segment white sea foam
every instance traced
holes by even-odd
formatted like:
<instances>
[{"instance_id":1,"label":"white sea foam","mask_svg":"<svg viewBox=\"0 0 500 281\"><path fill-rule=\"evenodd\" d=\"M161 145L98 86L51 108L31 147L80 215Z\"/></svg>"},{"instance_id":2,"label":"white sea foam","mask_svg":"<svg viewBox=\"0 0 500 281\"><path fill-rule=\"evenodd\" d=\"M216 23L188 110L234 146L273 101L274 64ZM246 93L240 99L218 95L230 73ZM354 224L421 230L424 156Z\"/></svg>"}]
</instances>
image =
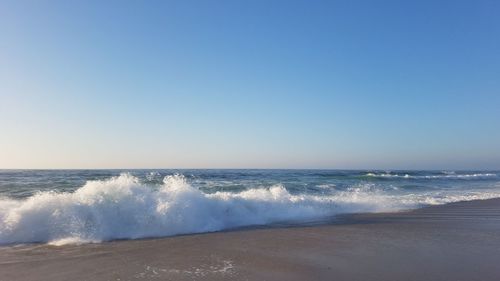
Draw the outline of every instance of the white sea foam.
<instances>
[{"instance_id":1,"label":"white sea foam","mask_svg":"<svg viewBox=\"0 0 500 281\"><path fill-rule=\"evenodd\" d=\"M394 178L415 179L469 179L486 178L497 177L497 174L493 173L484 173L462 174L457 174L454 172L446 172L441 175L415 175L403 174L381 173L368 173L364 176L378 178Z\"/></svg>"},{"instance_id":2,"label":"white sea foam","mask_svg":"<svg viewBox=\"0 0 500 281\"><path fill-rule=\"evenodd\" d=\"M89 181L84 186L72 193L41 192L25 200L0 199L0 244L39 242L45 242L57 245L105 241L115 239L129 239L215 231L242 226L268 224L281 221L297 221L322 218L340 213L389 211L418 207L423 204L440 204L457 201L500 197L500 192L463 192L457 193L395 194L380 190L369 184L357 186L327 195L292 195L283 186L277 185L267 188L256 188L237 193L223 192L207 194L191 186L182 175L174 175L165 177L163 185L159 186L146 185L137 178L128 174L121 175L104 181Z\"/></svg>"}]
</instances>

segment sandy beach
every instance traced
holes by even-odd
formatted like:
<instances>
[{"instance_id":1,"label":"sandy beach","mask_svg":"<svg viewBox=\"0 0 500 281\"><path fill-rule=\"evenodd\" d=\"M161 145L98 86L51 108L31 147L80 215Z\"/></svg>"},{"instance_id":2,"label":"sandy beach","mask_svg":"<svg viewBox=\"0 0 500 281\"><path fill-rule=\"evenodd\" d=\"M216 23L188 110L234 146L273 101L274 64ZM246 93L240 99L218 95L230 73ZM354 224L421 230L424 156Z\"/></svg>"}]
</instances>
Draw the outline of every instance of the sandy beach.
<instances>
[{"instance_id":1,"label":"sandy beach","mask_svg":"<svg viewBox=\"0 0 500 281\"><path fill-rule=\"evenodd\" d=\"M250 229L153 239L118 241L94 244L55 246L41 244L0 247L0 281L21 280L498 280L500 276L500 198L428 207L406 212L378 214L362 214L343 216L322 224L296 227L284 226L256 229Z\"/></svg>"}]
</instances>

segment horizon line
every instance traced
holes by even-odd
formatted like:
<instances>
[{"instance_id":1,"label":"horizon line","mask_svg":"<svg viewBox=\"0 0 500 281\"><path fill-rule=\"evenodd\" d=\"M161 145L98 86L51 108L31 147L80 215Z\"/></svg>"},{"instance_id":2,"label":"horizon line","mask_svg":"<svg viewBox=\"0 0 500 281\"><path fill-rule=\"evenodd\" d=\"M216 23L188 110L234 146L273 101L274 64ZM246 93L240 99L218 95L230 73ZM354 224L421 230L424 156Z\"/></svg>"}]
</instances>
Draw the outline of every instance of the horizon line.
<instances>
[{"instance_id":1,"label":"horizon line","mask_svg":"<svg viewBox=\"0 0 500 281\"><path fill-rule=\"evenodd\" d=\"M0 170L36 170L40 171L47 170L51 171L60 170L128 170L318 170L341 171L459 171L491 171L496 172L500 171L500 168L494 169L496 168L480 169L476 168L468 169L435 169L400 168L0 168Z\"/></svg>"}]
</instances>

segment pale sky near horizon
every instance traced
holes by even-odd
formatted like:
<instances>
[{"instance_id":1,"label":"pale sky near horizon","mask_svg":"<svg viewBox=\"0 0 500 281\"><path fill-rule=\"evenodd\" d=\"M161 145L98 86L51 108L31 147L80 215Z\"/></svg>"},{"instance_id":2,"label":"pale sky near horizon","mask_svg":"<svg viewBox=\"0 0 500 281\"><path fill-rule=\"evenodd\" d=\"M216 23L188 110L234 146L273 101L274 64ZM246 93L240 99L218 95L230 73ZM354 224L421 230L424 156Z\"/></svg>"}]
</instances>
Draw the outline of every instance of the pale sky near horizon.
<instances>
[{"instance_id":1,"label":"pale sky near horizon","mask_svg":"<svg viewBox=\"0 0 500 281\"><path fill-rule=\"evenodd\" d=\"M500 169L500 1L279 1L275 0L237 1L8 1L0 1L0 168L282 168L437 169Z\"/></svg>"}]
</instances>

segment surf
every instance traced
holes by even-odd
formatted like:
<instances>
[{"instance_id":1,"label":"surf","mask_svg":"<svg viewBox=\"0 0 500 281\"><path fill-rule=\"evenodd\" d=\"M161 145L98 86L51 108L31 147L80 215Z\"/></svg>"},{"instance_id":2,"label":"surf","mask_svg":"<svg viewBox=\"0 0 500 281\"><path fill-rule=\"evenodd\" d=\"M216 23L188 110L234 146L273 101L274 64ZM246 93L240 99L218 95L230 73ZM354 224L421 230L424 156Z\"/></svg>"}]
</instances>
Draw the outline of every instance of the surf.
<instances>
[{"instance_id":1,"label":"surf","mask_svg":"<svg viewBox=\"0 0 500 281\"><path fill-rule=\"evenodd\" d=\"M417 193L399 193L395 191L381 190L369 184L359 184L346 189L322 194L299 194L291 193L281 184L253 187L243 191L206 193L192 186L182 174L165 175L161 184L146 183L128 172L105 180L96 180L88 181L81 187L72 192L43 191L25 199L0 198L0 244L39 243L49 243L58 245L108 241L118 239L132 239L169 236L182 234L210 232L245 226L266 225L281 222L300 222L330 218L336 214L364 212L384 212L415 208L424 205L441 204L459 201L500 197L500 192L448 191Z\"/></svg>"}]
</instances>

